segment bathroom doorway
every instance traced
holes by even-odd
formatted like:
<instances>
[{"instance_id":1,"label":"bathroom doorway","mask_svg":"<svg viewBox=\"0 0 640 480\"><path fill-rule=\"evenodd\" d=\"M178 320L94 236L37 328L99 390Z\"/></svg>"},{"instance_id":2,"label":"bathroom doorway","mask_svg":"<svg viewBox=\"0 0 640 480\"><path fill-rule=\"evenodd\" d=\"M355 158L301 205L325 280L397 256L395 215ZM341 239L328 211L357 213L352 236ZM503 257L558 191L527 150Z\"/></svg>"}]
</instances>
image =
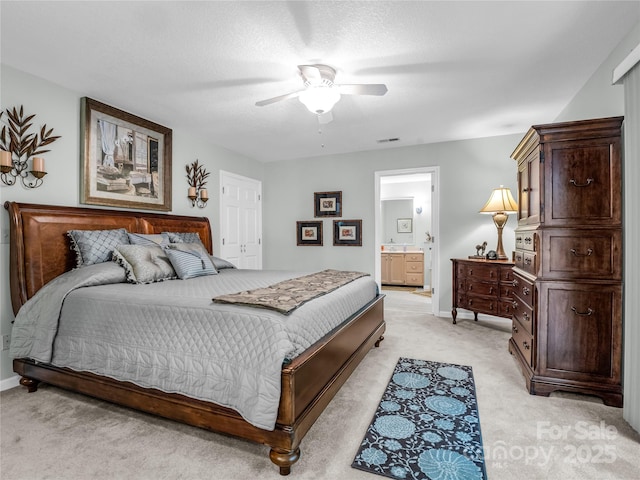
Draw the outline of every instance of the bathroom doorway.
<instances>
[{"instance_id":1,"label":"bathroom doorway","mask_svg":"<svg viewBox=\"0 0 640 480\"><path fill-rule=\"evenodd\" d=\"M438 216L438 179L439 167L417 167L408 169L380 171L375 173L375 279L382 288L383 279L388 288L401 288L431 297L432 314L439 313L438 282L439 263L438 258L439 221ZM390 282L388 260L394 261L393 278ZM397 267L399 256L406 261L405 267ZM416 273L420 268L420 264L415 263L419 258L422 264L422 272ZM398 268L404 270L404 275L398 275Z\"/></svg>"}]
</instances>

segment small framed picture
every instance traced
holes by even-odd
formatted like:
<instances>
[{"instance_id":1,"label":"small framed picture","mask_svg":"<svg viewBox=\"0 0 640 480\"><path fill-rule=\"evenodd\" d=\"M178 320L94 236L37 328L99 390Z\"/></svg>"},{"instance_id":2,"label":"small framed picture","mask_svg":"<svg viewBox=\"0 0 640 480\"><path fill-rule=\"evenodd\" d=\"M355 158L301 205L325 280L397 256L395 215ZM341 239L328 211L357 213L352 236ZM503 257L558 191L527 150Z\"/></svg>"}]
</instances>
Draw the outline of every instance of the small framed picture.
<instances>
[{"instance_id":1,"label":"small framed picture","mask_svg":"<svg viewBox=\"0 0 640 480\"><path fill-rule=\"evenodd\" d=\"M362 246L362 220L333 220L334 228L333 242L334 246Z\"/></svg>"},{"instance_id":2,"label":"small framed picture","mask_svg":"<svg viewBox=\"0 0 640 480\"><path fill-rule=\"evenodd\" d=\"M398 218L397 221L397 233L412 233L412 219L410 218Z\"/></svg>"},{"instance_id":3,"label":"small framed picture","mask_svg":"<svg viewBox=\"0 0 640 480\"><path fill-rule=\"evenodd\" d=\"M329 217L327 216L340 217L342 214L342 191L338 191L334 192L314 192L315 217Z\"/></svg>"},{"instance_id":4,"label":"small framed picture","mask_svg":"<svg viewBox=\"0 0 640 480\"><path fill-rule=\"evenodd\" d=\"M297 221L297 246L323 246L323 221Z\"/></svg>"}]
</instances>

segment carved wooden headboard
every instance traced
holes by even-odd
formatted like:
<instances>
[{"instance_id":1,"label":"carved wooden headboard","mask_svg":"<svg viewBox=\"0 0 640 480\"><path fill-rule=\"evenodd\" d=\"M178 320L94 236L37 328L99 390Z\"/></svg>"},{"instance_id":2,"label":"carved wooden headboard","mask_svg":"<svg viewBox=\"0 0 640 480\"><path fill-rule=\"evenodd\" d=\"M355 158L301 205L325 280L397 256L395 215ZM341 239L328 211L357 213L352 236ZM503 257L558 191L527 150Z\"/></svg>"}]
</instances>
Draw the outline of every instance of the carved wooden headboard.
<instances>
[{"instance_id":1,"label":"carved wooden headboard","mask_svg":"<svg viewBox=\"0 0 640 480\"><path fill-rule=\"evenodd\" d=\"M212 236L208 218L111 210L5 202L4 206L9 215L10 233L10 282L12 306L14 313L46 283L61 274L72 269L75 265L75 254L70 248L70 241L66 233L69 230L98 230L126 228L129 232L151 234L167 231L172 232L197 232L206 248L212 253Z\"/></svg>"}]
</instances>

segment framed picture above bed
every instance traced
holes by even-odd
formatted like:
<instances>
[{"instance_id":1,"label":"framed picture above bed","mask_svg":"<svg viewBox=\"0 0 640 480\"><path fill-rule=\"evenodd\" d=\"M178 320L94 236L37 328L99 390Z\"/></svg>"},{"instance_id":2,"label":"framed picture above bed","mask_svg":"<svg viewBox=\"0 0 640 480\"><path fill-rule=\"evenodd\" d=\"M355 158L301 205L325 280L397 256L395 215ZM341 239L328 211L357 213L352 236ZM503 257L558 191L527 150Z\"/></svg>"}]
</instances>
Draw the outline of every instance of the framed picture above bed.
<instances>
[{"instance_id":1,"label":"framed picture above bed","mask_svg":"<svg viewBox=\"0 0 640 480\"><path fill-rule=\"evenodd\" d=\"M362 220L333 220L334 227L333 244L335 246L362 246Z\"/></svg>"},{"instance_id":2,"label":"framed picture above bed","mask_svg":"<svg viewBox=\"0 0 640 480\"><path fill-rule=\"evenodd\" d=\"M81 156L81 184L80 201L84 204L166 211L172 211L171 185L172 151L172 130L168 128L84 96L82 100L81 125L82 151Z\"/></svg>"},{"instance_id":3,"label":"framed picture above bed","mask_svg":"<svg viewBox=\"0 0 640 480\"><path fill-rule=\"evenodd\" d=\"M297 246L323 246L323 221L297 221Z\"/></svg>"},{"instance_id":4,"label":"framed picture above bed","mask_svg":"<svg viewBox=\"0 0 640 480\"><path fill-rule=\"evenodd\" d=\"M342 191L335 191L333 192L315 192L314 194L315 218L329 216L338 217L342 216Z\"/></svg>"}]
</instances>

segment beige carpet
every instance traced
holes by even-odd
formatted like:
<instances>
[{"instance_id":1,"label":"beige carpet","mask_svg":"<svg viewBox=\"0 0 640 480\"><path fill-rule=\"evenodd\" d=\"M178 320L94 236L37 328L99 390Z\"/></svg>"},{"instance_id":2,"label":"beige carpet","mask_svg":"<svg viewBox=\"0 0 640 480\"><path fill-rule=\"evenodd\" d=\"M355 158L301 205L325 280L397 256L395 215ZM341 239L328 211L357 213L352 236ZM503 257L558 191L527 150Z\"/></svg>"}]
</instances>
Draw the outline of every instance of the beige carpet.
<instances>
[{"instance_id":1,"label":"beige carpet","mask_svg":"<svg viewBox=\"0 0 640 480\"><path fill-rule=\"evenodd\" d=\"M549 398L528 395L518 368L508 352L509 322L501 319L475 322L464 320L453 326L449 319L439 318L423 313L429 298L398 291L387 291L386 314L388 329L380 348L372 350L302 441L301 458L292 468L291 479L380 479L385 478L350 468L351 463L399 356L471 365L474 371L488 475L491 480L556 479L637 479L640 438L622 419L622 410L602 405L598 398L556 393ZM44 385L37 393L27 394L19 387L0 394L0 479L5 480L66 479L225 479L280 479L277 469L268 458L268 448L160 419Z\"/></svg>"}]
</instances>

